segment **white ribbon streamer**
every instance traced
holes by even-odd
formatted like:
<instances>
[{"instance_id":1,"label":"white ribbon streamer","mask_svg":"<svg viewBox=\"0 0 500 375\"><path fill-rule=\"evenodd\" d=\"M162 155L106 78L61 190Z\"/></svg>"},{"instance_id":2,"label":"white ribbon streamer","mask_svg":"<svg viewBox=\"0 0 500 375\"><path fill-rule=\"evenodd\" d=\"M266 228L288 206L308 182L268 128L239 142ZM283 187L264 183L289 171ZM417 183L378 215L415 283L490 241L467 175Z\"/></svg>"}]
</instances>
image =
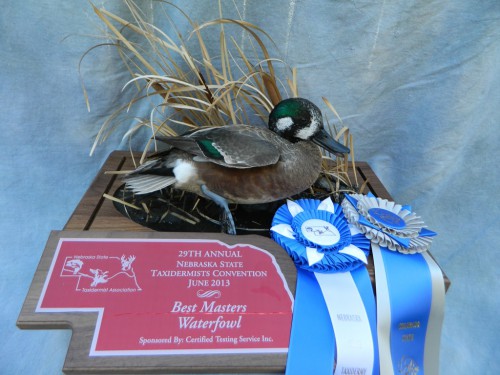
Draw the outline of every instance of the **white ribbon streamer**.
<instances>
[{"instance_id":1,"label":"white ribbon streamer","mask_svg":"<svg viewBox=\"0 0 500 375\"><path fill-rule=\"evenodd\" d=\"M372 243L372 253L375 271L375 277L377 288L377 330L379 354L380 374L389 375L394 374L393 364L392 360L390 340L391 328L391 319L390 300L385 269L380 247L376 244Z\"/></svg>"},{"instance_id":2,"label":"white ribbon streamer","mask_svg":"<svg viewBox=\"0 0 500 375\"><path fill-rule=\"evenodd\" d=\"M426 334L426 340L424 355L424 371L426 375L435 375L439 374L439 359L440 347L442 324L444 316L445 294L444 279L443 274L440 268L431 256L426 252L422 254L424 259L427 263L431 274L432 292L432 298L431 307Z\"/></svg>"},{"instance_id":3,"label":"white ribbon streamer","mask_svg":"<svg viewBox=\"0 0 500 375\"><path fill-rule=\"evenodd\" d=\"M322 291L332 323L335 334L337 349L337 360L334 375L353 373L361 373L372 374L374 363L374 349L370 326L367 314L359 292L350 272L343 273L314 273Z\"/></svg>"}]
</instances>

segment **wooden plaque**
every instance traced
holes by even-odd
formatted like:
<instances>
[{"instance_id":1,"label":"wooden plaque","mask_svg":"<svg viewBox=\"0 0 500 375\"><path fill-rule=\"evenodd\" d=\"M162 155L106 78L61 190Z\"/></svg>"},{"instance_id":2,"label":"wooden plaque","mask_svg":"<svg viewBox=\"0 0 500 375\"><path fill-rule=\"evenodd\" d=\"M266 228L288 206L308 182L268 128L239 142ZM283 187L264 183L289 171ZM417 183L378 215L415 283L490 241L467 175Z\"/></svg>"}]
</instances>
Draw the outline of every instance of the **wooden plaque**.
<instances>
[{"instance_id":1,"label":"wooden plaque","mask_svg":"<svg viewBox=\"0 0 500 375\"><path fill-rule=\"evenodd\" d=\"M284 372L296 278L295 266L284 250L271 240L261 236L230 236L226 235L146 232L82 232L62 231L52 233L49 239L17 323L21 329L72 329L73 333L63 370L66 373L181 373L256 372L263 373ZM165 258L165 250L173 256Z\"/></svg>"}]
</instances>

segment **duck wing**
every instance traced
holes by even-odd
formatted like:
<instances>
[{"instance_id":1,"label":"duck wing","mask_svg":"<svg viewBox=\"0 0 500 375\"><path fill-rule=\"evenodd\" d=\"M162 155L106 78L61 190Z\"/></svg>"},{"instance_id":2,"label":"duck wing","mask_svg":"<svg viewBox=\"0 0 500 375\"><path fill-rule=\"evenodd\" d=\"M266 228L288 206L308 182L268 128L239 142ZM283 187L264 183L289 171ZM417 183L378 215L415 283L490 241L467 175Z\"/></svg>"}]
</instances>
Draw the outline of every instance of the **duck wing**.
<instances>
[{"instance_id":1,"label":"duck wing","mask_svg":"<svg viewBox=\"0 0 500 375\"><path fill-rule=\"evenodd\" d=\"M228 125L230 126L202 128L178 137L158 137L159 140L172 146L193 155L195 161L210 162L232 168L247 168L260 167L275 164L279 160L280 154L278 145L281 138L269 129L246 125Z\"/></svg>"}]
</instances>

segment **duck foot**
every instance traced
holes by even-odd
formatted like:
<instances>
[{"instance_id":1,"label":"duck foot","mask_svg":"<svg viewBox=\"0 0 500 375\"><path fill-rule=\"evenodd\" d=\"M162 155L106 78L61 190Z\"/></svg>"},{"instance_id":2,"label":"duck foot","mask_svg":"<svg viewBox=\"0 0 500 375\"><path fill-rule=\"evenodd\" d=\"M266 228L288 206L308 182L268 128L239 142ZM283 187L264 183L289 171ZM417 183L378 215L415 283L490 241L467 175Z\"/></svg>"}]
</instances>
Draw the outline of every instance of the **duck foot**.
<instances>
[{"instance_id":1,"label":"duck foot","mask_svg":"<svg viewBox=\"0 0 500 375\"><path fill-rule=\"evenodd\" d=\"M236 229L233 217L230 211L225 209L223 209L221 213L220 221L221 223L221 232L226 233L232 235L236 235Z\"/></svg>"},{"instance_id":2,"label":"duck foot","mask_svg":"<svg viewBox=\"0 0 500 375\"><path fill-rule=\"evenodd\" d=\"M216 203L222 210L220 217L221 227L221 232L226 233L232 235L236 235L236 228L233 217L230 211L227 201L222 197L214 193L208 189L205 185L201 185L201 189L204 195Z\"/></svg>"}]
</instances>

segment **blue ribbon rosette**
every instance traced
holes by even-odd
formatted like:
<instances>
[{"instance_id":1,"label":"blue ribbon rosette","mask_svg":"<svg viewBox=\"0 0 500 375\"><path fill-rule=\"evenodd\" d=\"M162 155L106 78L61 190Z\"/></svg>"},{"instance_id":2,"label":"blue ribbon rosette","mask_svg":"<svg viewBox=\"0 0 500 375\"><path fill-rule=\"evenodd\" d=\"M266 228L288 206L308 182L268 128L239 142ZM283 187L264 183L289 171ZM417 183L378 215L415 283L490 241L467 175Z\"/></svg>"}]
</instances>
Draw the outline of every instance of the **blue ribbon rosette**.
<instances>
[{"instance_id":1,"label":"blue ribbon rosette","mask_svg":"<svg viewBox=\"0 0 500 375\"><path fill-rule=\"evenodd\" d=\"M370 249L370 241L359 231L348 224L340 206L335 204L329 198L323 201L308 199L301 199L295 202L289 201L276 211L272 224L272 238L286 250L299 268L314 272L341 272L350 271L367 263L367 259Z\"/></svg>"},{"instance_id":2,"label":"blue ribbon rosette","mask_svg":"<svg viewBox=\"0 0 500 375\"><path fill-rule=\"evenodd\" d=\"M370 279L365 266L370 249L370 242L360 230L347 222L341 207L328 198L322 201L310 199L289 201L278 209L273 219L271 231L272 238L285 249L297 266L297 284L290 342L286 370L286 374L328 374L355 373L378 374L378 357L375 318L376 312L375 301Z\"/></svg>"},{"instance_id":3,"label":"blue ribbon rosette","mask_svg":"<svg viewBox=\"0 0 500 375\"><path fill-rule=\"evenodd\" d=\"M423 220L413 212L410 206L403 206L385 199L378 198L372 195L353 194L346 196L342 203L343 211L349 223L362 232L371 242L372 253L374 262L377 297L377 328L380 368L382 374L406 373L411 374L438 374L439 366L439 349L441 328L444 310L444 282L442 272L431 256L427 252L436 233L425 228Z\"/></svg>"}]
</instances>

